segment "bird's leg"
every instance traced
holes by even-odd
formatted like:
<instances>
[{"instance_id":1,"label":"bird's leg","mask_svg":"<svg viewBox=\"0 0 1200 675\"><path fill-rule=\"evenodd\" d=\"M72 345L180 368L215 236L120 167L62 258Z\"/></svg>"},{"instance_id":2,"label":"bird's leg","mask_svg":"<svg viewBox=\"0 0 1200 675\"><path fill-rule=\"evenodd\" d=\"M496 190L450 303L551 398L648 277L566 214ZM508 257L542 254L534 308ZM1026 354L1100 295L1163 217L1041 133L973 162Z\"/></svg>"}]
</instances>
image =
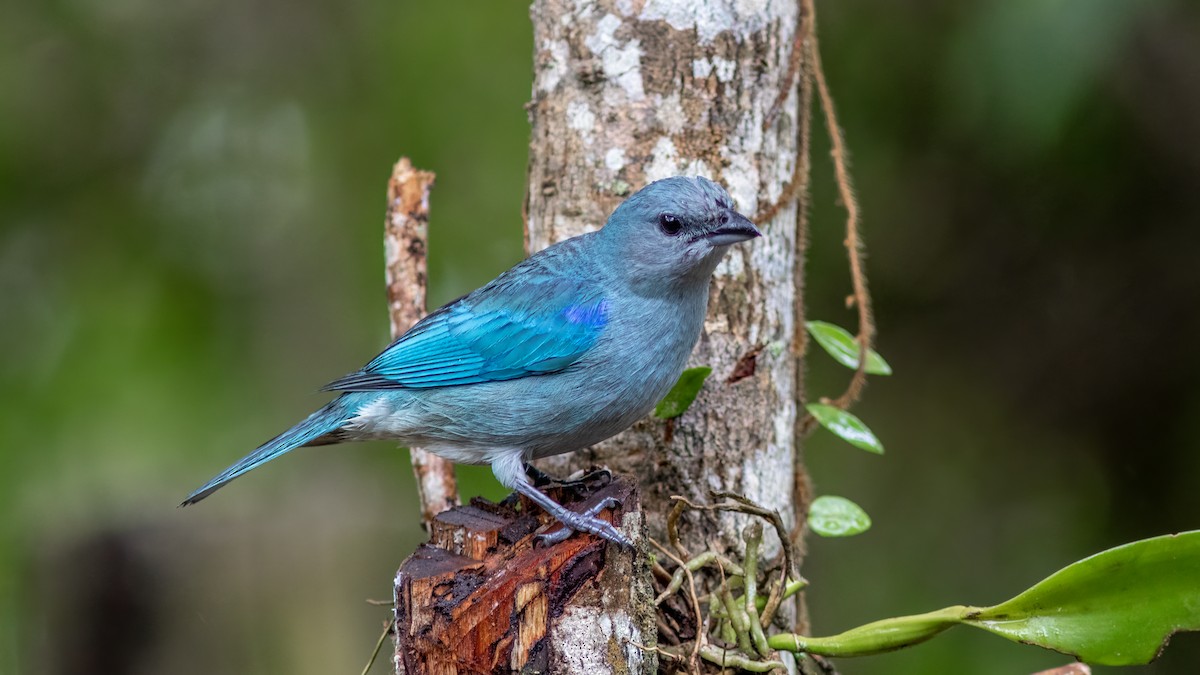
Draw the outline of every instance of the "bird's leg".
<instances>
[{"instance_id":1,"label":"bird's leg","mask_svg":"<svg viewBox=\"0 0 1200 675\"><path fill-rule=\"evenodd\" d=\"M611 542L632 549L633 543L613 525L597 516L602 510L619 505L616 499L610 497L582 513L577 513L559 504L546 495L527 483L514 486L514 489L535 503L564 525L563 529L553 533L542 535L538 538L545 544L554 544L566 539L575 531L591 533Z\"/></svg>"},{"instance_id":2,"label":"bird's leg","mask_svg":"<svg viewBox=\"0 0 1200 675\"><path fill-rule=\"evenodd\" d=\"M559 482L554 477L546 473L529 463L525 463L523 468L526 475L535 487L543 487Z\"/></svg>"},{"instance_id":3,"label":"bird's leg","mask_svg":"<svg viewBox=\"0 0 1200 675\"><path fill-rule=\"evenodd\" d=\"M599 505L590 509L584 513L577 513L559 504L532 485L524 469L523 453L515 449L511 452L497 453L493 455L491 464L494 475L505 486L516 491L536 504L565 526L565 530L543 538L546 543L554 543L568 537L571 531L580 531L594 534L621 546L632 547L632 542L610 523L597 517L598 512L614 505L605 500Z\"/></svg>"}]
</instances>

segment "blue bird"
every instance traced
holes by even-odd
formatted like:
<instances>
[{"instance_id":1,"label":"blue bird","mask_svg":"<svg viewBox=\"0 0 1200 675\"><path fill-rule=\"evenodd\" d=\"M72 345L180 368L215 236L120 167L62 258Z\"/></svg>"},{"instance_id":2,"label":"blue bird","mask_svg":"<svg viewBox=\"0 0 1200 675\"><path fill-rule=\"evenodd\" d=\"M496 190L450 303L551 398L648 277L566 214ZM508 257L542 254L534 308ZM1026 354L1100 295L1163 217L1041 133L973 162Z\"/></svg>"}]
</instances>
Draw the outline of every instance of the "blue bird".
<instances>
[{"instance_id":1,"label":"blue bird","mask_svg":"<svg viewBox=\"0 0 1200 675\"><path fill-rule=\"evenodd\" d=\"M749 219L736 212L725 189L704 178L671 177L650 184L619 205L602 229L566 240L529 257L484 286L426 316L360 370L332 382L323 389L342 393L309 417L263 445L191 494L182 505L197 503L233 479L295 448L360 440L389 439L425 448L456 463L489 464L500 483L532 500L566 526L554 540L582 530L626 546L631 542L617 529L597 516L599 507L583 514L570 511L534 487L525 471L530 460L581 449L615 435L646 415L677 381L699 336L706 313L711 275L730 245L761 236Z\"/></svg>"}]
</instances>

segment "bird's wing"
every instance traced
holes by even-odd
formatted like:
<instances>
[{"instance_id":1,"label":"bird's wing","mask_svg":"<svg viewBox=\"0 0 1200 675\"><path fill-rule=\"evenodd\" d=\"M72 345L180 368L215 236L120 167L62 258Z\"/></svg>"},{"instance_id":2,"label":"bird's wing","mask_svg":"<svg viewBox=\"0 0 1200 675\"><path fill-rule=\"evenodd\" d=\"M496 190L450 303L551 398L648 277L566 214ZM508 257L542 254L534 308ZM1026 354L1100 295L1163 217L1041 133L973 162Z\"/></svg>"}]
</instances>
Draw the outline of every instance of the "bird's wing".
<instances>
[{"instance_id":1,"label":"bird's wing","mask_svg":"<svg viewBox=\"0 0 1200 675\"><path fill-rule=\"evenodd\" d=\"M607 322L607 302L594 283L537 273L521 275L515 269L475 292L428 315L361 370L329 383L324 390L363 391L439 387L512 379L564 370L594 346Z\"/></svg>"}]
</instances>

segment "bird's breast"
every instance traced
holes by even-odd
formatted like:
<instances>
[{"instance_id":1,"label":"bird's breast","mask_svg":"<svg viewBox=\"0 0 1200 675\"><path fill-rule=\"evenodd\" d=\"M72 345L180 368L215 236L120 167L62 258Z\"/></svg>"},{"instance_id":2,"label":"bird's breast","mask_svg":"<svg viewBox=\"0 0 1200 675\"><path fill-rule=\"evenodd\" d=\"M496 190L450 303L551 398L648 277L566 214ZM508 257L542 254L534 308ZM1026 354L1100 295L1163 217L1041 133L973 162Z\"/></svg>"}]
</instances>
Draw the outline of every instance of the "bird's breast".
<instances>
[{"instance_id":1,"label":"bird's breast","mask_svg":"<svg viewBox=\"0 0 1200 675\"><path fill-rule=\"evenodd\" d=\"M535 449L535 457L578 449L606 439L625 429L646 415L677 381L696 343L703 320L703 307L687 306L681 302L643 302L630 309L618 302L612 308L610 322L594 350L578 364L561 375L574 381L576 392L554 403L569 411L565 416L576 420L573 447L551 447Z\"/></svg>"}]
</instances>

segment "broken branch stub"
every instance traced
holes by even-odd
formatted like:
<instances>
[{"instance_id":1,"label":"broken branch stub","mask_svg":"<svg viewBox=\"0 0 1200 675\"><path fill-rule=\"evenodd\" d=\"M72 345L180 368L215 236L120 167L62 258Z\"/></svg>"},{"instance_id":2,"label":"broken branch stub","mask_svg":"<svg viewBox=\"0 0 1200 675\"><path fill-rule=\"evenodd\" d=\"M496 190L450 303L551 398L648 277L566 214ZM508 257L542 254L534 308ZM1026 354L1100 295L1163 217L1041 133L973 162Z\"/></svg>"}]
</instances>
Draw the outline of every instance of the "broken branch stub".
<instances>
[{"instance_id":1,"label":"broken branch stub","mask_svg":"<svg viewBox=\"0 0 1200 675\"><path fill-rule=\"evenodd\" d=\"M435 180L435 173L415 169L407 157L403 157L396 163L388 183L388 201L385 231L386 284L392 339L401 335L420 320L426 312L427 272L427 237L429 213L429 196ZM435 515L458 504L457 487L452 463L421 448L413 447L410 451L422 512L422 521L427 525L431 523Z\"/></svg>"}]
</instances>

